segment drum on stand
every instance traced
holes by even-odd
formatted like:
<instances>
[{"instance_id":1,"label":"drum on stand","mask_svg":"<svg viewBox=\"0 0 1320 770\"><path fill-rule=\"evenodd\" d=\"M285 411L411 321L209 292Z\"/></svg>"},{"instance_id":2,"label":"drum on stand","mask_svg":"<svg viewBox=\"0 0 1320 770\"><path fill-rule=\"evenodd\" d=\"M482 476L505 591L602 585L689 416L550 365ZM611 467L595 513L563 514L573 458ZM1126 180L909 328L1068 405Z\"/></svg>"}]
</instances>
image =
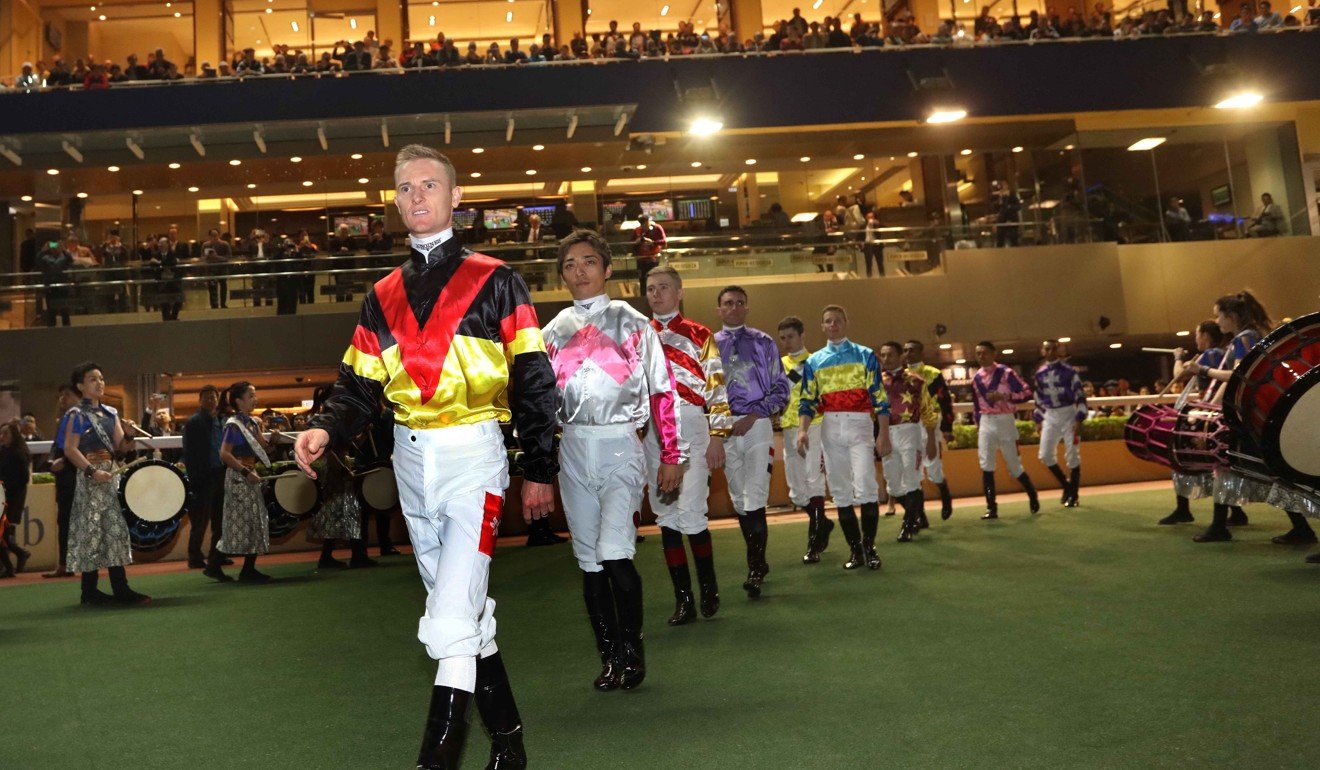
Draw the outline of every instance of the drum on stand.
<instances>
[{"instance_id":1,"label":"drum on stand","mask_svg":"<svg viewBox=\"0 0 1320 770\"><path fill-rule=\"evenodd\" d=\"M282 537L292 532L300 522L307 520L317 512L321 505L320 490L315 481L298 471L288 471L278 475L265 478L263 491L269 517L269 531L272 538Z\"/></svg>"},{"instance_id":2,"label":"drum on stand","mask_svg":"<svg viewBox=\"0 0 1320 770\"><path fill-rule=\"evenodd\" d=\"M1260 457L1271 471L1288 481L1310 487L1320 485L1320 405L1320 313L1314 313L1279 326L1252 348L1235 369L1225 391L1224 403L1225 421L1232 427L1248 434L1259 447Z\"/></svg>"},{"instance_id":3,"label":"drum on stand","mask_svg":"<svg viewBox=\"0 0 1320 770\"><path fill-rule=\"evenodd\" d=\"M1137 407L1129 417L1124 427L1124 440L1130 452L1139 459L1167 466L1172 468L1172 433L1177 423L1179 412L1177 407L1166 404L1144 404Z\"/></svg>"},{"instance_id":4,"label":"drum on stand","mask_svg":"<svg viewBox=\"0 0 1320 770\"><path fill-rule=\"evenodd\" d=\"M180 527L184 515L188 509L188 491L187 478L183 471L171 464L160 460L142 459L129 465L118 474L118 496L122 513L128 525L131 544L135 550L146 552L154 551L167 546Z\"/></svg>"},{"instance_id":5,"label":"drum on stand","mask_svg":"<svg viewBox=\"0 0 1320 770\"><path fill-rule=\"evenodd\" d=\"M399 499L397 483L392 465L382 464L359 473L354 474L354 483L355 493L363 510L373 514L384 515L393 511L398 505Z\"/></svg>"},{"instance_id":6,"label":"drum on stand","mask_svg":"<svg viewBox=\"0 0 1320 770\"><path fill-rule=\"evenodd\" d=\"M1202 403L1191 403L1183 406L1178 412L1174 427L1171 433L1170 450L1171 467L1180 472L1188 474L1210 473L1216 467L1228 463L1227 451L1228 429L1221 423L1222 411L1217 405Z\"/></svg>"}]
</instances>

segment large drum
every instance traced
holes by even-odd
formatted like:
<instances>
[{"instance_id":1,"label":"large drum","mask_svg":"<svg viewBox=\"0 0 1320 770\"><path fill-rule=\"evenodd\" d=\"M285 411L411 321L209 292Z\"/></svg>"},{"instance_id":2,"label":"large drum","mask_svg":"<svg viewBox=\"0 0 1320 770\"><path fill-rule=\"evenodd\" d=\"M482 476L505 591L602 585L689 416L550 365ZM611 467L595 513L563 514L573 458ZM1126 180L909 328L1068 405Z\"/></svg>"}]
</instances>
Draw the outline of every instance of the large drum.
<instances>
[{"instance_id":1,"label":"large drum","mask_svg":"<svg viewBox=\"0 0 1320 770\"><path fill-rule=\"evenodd\" d=\"M399 501L398 489L392 465L382 464L359 473L354 474L355 493L363 510L375 514L382 515L391 513L397 506Z\"/></svg>"},{"instance_id":2,"label":"large drum","mask_svg":"<svg viewBox=\"0 0 1320 770\"><path fill-rule=\"evenodd\" d=\"M291 470L264 479L264 495L269 517L269 531L272 538L282 537L292 532L300 522L307 520L319 510L321 503L319 487L315 482L299 471Z\"/></svg>"},{"instance_id":3,"label":"large drum","mask_svg":"<svg viewBox=\"0 0 1320 770\"><path fill-rule=\"evenodd\" d=\"M1227 462L1227 428L1221 423L1222 411L1218 406L1204 403L1189 403L1180 408L1170 438L1170 465L1177 471L1189 474L1206 473Z\"/></svg>"},{"instance_id":4,"label":"large drum","mask_svg":"<svg viewBox=\"0 0 1320 770\"><path fill-rule=\"evenodd\" d=\"M1175 406L1164 404L1144 404L1137 407L1128 418L1124 428L1125 443L1132 454L1139 459L1167 466L1172 467L1172 433L1177 423L1179 411Z\"/></svg>"},{"instance_id":5,"label":"large drum","mask_svg":"<svg viewBox=\"0 0 1320 770\"><path fill-rule=\"evenodd\" d=\"M1262 459L1275 474L1296 483L1312 486L1320 483L1320 397L1320 319L1320 313L1313 313L1278 327L1253 348L1236 367L1225 391L1224 410L1226 423L1250 436L1259 447Z\"/></svg>"},{"instance_id":6,"label":"large drum","mask_svg":"<svg viewBox=\"0 0 1320 770\"><path fill-rule=\"evenodd\" d=\"M187 480L183 471L173 465L160 460L143 459L129 465L119 474L118 495L122 513L127 523L132 546L136 551L149 552L167 547L181 525L182 519L188 508L188 493Z\"/></svg>"}]
</instances>

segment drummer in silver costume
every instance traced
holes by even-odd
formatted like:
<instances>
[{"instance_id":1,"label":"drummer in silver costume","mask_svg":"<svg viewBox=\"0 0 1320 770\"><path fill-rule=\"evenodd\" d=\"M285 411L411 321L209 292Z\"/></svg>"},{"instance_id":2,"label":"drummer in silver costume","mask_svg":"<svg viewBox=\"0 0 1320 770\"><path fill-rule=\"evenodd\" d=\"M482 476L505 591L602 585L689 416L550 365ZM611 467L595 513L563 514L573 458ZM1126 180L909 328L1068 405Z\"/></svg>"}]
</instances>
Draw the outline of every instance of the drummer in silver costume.
<instances>
[{"instance_id":1,"label":"drummer in silver costume","mask_svg":"<svg viewBox=\"0 0 1320 770\"><path fill-rule=\"evenodd\" d=\"M1177 501L1174 511L1159 521L1160 525L1171 525L1195 521L1190 506L1190 500L1213 497L1214 477L1212 473L1187 473L1175 470L1172 474L1174 489ZM1195 336L1198 353L1194 360L1202 369L1221 366L1225 353L1226 339L1214 318L1202 322L1198 325ZM1212 381L1204 371L1194 376L1182 360L1184 352L1180 349L1175 358L1174 382L1192 382L1192 398L1201 402L1209 398L1209 391Z\"/></svg>"},{"instance_id":2,"label":"drummer in silver costume","mask_svg":"<svg viewBox=\"0 0 1320 770\"><path fill-rule=\"evenodd\" d=\"M340 569L378 566L376 562L367 556L363 528L362 507L358 498L354 476L343 453L337 450L330 450L326 452L325 469L319 479L323 503L312 518L308 528L308 538L324 540L318 564L318 569ZM337 540L348 540L352 554L348 563L335 559L333 552ZM321 405L331 390L331 386L323 386L314 393L312 409L309 418L320 411Z\"/></svg>"},{"instance_id":3,"label":"drummer in silver costume","mask_svg":"<svg viewBox=\"0 0 1320 770\"><path fill-rule=\"evenodd\" d=\"M113 454L124 441L124 432L116 410L101 402L105 392L105 380L98 365L88 362L73 369L71 384L83 398L68 414L64 445L65 457L78 471L70 519L67 567L70 572L82 573L81 603L98 605L116 602L123 604L147 604L151 597L133 591L127 584L125 568L132 560L129 531L118 501ZM97 589L99 568L107 568L113 592L113 598Z\"/></svg>"},{"instance_id":4,"label":"drummer in silver costume","mask_svg":"<svg viewBox=\"0 0 1320 770\"><path fill-rule=\"evenodd\" d=\"M256 557L269 551L269 515L265 505L262 489L262 480L255 469L257 462L269 468L270 461L266 451L269 445L261 432L260 425L251 413L257 402L256 389L250 382L241 381L229 386L222 399L221 413L229 415L224 425L220 455L221 461L226 466L222 534L218 547L222 553L245 556L239 580L246 583L260 583L270 581L270 576L255 570ZM203 574L225 583L233 579L221 572L218 564L210 567Z\"/></svg>"}]
</instances>

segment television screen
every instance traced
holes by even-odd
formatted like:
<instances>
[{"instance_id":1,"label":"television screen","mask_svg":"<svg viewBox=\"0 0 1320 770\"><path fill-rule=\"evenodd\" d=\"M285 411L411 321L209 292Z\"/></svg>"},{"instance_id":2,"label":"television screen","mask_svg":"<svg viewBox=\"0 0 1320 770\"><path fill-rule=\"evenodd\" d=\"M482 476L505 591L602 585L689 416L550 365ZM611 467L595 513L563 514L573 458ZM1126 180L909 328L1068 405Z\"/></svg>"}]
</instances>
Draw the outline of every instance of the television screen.
<instances>
[{"instance_id":1,"label":"television screen","mask_svg":"<svg viewBox=\"0 0 1320 770\"><path fill-rule=\"evenodd\" d=\"M365 215L338 215L332 217L332 232L337 234L341 226L347 226L349 230L349 234L353 236L363 236L368 233L370 220L369 216Z\"/></svg>"},{"instance_id":2,"label":"television screen","mask_svg":"<svg viewBox=\"0 0 1320 770\"><path fill-rule=\"evenodd\" d=\"M452 221L453 226L458 229L469 229L475 226L478 216L478 210L474 208L463 208L453 210Z\"/></svg>"},{"instance_id":3,"label":"television screen","mask_svg":"<svg viewBox=\"0 0 1320 770\"><path fill-rule=\"evenodd\" d=\"M616 201L603 204L602 209L605 221L616 222L625 219L625 210L626 204L622 201Z\"/></svg>"},{"instance_id":4,"label":"television screen","mask_svg":"<svg viewBox=\"0 0 1320 770\"><path fill-rule=\"evenodd\" d=\"M674 218L674 209L672 203L669 199L664 199L657 201L644 201L640 203L641 209L641 213L649 215L653 221L659 222L673 220Z\"/></svg>"},{"instance_id":5,"label":"television screen","mask_svg":"<svg viewBox=\"0 0 1320 770\"><path fill-rule=\"evenodd\" d=\"M697 198L695 199L680 199L675 206L677 219L692 220L705 220L714 217L715 203L708 198Z\"/></svg>"},{"instance_id":6,"label":"television screen","mask_svg":"<svg viewBox=\"0 0 1320 770\"><path fill-rule=\"evenodd\" d=\"M487 209L483 211L483 223L486 228L491 230L506 229L510 229L514 227L517 221L518 210L514 208L506 209Z\"/></svg>"},{"instance_id":7,"label":"television screen","mask_svg":"<svg viewBox=\"0 0 1320 770\"><path fill-rule=\"evenodd\" d=\"M522 209L523 217L529 217L534 214L540 216L541 224L547 226L553 223L555 210L555 206L551 205L545 206L527 206Z\"/></svg>"},{"instance_id":8,"label":"television screen","mask_svg":"<svg viewBox=\"0 0 1320 770\"><path fill-rule=\"evenodd\" d=\"M1219 187L1213 188L1210 192L1211 201L1214 206L1228 206L1232 201L1232 197L1230 185L1224 185Z\"/></svg>"}]
</instances>

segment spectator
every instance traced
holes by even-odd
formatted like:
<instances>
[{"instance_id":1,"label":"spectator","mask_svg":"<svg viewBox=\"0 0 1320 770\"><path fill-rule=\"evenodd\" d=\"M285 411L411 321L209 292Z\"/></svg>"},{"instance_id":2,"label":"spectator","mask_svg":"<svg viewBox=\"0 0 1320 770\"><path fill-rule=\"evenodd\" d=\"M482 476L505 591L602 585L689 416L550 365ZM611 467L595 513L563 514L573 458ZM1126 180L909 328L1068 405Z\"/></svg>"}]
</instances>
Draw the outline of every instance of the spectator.
<instances>
[{"instance_id":1,"label":"spectator","mask_svg":"<svg viewBox=\"0 0 1320 770\"><path fill-rule=\"evenodd\" d=\"M201 244L201 256L208 267L208 272L212 275L223 275L224 266L232 257L232 248L220 236L218 229L212 227L208 232L208 239ZM228 289L227 279L220 277L211 279L206 282L210 301L210 308L215 309L227 309Z\"/></svg>"},{"instance_id":2,"label":"spectator","mask_svg":"<svg viewBox=\"0 0 1320 770\"><path fill-rule=\"evenodd\" d=\"M364 71L371 69L372 56L366 49L362 41L356 42L349 48L346 40L336 44L332 53L332 58L340 60L344 72ZM346 47L341 53L339 48L341 44Z\"/></svg>"},{"instance_id":3,"label":"spectator","mask_svg":"<svg viewBox=\"0 0 1320 770\"><path fill-rule=\"evenodd\" d=\"M807 50L811 50L825 48L828 44L828 38L826 34L820 31L820 22L812 21L809 26L809 31L803 38L803 47Z\"/></svg>"},{"instance_id":4,"label":"spectator","mask_svg":"<svg viewBox=\"0 0 1320 770\"><path fill-rule=\"evenodd\" d=\"M569 45L569 50L575 58L587 58L590 48L587 41L581 32L574 32L574 33ZM470 48L474 48L476 44L470 44Z\"/></svg>"},{"instance_id":5,"label":"spectator","mask_svg":"<svg viewBox=\"0 0 1320 770\"><path fill-rule=\"evenodd\" d=\"M71 73L61 58L57 56L54 60L51 70L46 76L45 81L47 87L52 88L65 88L73 82Z\"/></svg>"},{"instance_id":6,"label":"spectator","mask_svg":"<svg viewBox=\"0 0 1320 770\"><path fill-rule=\"evenodd\" d=\"M808 22L802 17L800 8L793 8L791 17L786 23L789 28L797 31L799 37L805 37L808 30Z\"/></svg>"},{"instance_id":7,"label":"spectator","mask_svg":"<svg viewBox=\"0 0 1320 770\"><path fill-rule=\"evenodd\" d=\"M540 45L542 55L546 61L553 61L559 58L559 46L556 45L550 33L543 33Z\"/></svg>"},{"instance_id":8,"label":"spectator","mask_svg":"<svg viewBox=\"0 0 1320 770\"><path fill-rule=\"evenodd\" d=\"M485 64L500 64L504 63L504 58L500 50L498 43L492 42L488 47L484 61Z\"/></svg>"},{"instance_id":9,"label":"spectator","mask_svg":"<svg viewBox=\"0 0 1320 770\"><path fill-rule=\"evenodd\" d=\"M377 50L377 57L372 65L372 69L399 69L399 62L392 57L389 45L385 44L379 46Z\"/></svg>"},{"instance_id":10,"label":"spectator","mask_svg":"<svg viewBox=\"0 0 1320 770\"><path fill-rule=\"evenodd\" d=\"M146 262L154 268L153 272L156 279L157 298L155 302L160 308L163 321L178 320L178 315L183 303L183 294L182 285L179 279L179 263L178 250L172 246L170 237L161 237ZM170 229L173 235L177 238L177 229L173 225Z\"/></svg>"},{"instance_id":11,"label":"spectator","mask_svg":"<svg viewBox=\"0 0 1320 770\"><path fill-rule=\"evenodd\" d=\"M376 219L371 222L367 245L367 251L371 253L387 253L393 250L393 239L386 233L384 221L380 219Z\"/></svg>"},{"instance_id":12,"label":"spectator","mask_svg":"<svg viewBox=\"0 0 1320 770\"><path fill-rule=\"evenodd\" d=\"M1051 18L1048 15L1041 18L1036 28L1032 31L1030 40L1045 40L1058 39L1060 36Z\"/></svg>"},{"instance_id":13,"label":"spectator","mask_svg":"<svg viewBox=\"0 0 1320 770\"><path fill-rule=\"evenodd\" d=\"M1254 20L1257 30L1270 30L1282 28L1284 25L1284 18L1278 13L1273 11L1269 0L1262 0L1259 4L1259 14Z\"/></svg>"},{"instance_id":14,"label":"spectator","mask_svg":"<svg viewBox=\"0 0 1320 770\"><path fill-rule=\"evenodd\" d=\"M27 442L44 440L39 431L36 417L34 413L26 412L22 416L20 422L20 428L19 432L23 439Z\"/></svg>"},{"instance_id":15,"label":"spectator","mask_svg":"<svg viewBox=\"0 0 1320 770\"><path fill-rule=\"evenodd\" d=\"M342 71L342 66L341 62L333 58L330 52L323 52L315 67L316 73L337 73Z\"/></svg>"},{"instance_id":16,"label":"spectator","mask_svg":"<svg viewBox=\"0 0 1320 770\"><path fill-rule=\"evenodd\" d=\"M233 76L233 71L229 62L225 60L221 60L218 65L217 76L219 78L228 78Z\"/></svg>"},{"instance_id":17,"label":"spectator","mask_svg":"<svg viewBox=\"0 0 1320 770\"><path fill-rule=\"evenodd\" d=\"M831 48L846 48L852 46L852 41L850 37L842 31L839 20L835 19L830 21L826 41L826 47Z\"/></svg>"},{"instance_id":18,"label":"spectator","mask_svg":"<svg viewBox=\"0 0 1320 770\"><path fill-rule=\"evenodd\" d=\"M1252 14L1252 9L1250 3L1243 3L1240 7L1239 13L1230 26L1229 31L1233 33L1249 33L1257 31L1257 23Z\"/></svg>"},{"instance_id":19,"label":"spectator","mask_svg":"<svg viewBox=\"0 0 1320 770\"><path fill-rule=\"evenodd\" d=\"M1272 237L1281 235L1284 223L1284 216L1281 207L1274 202L1271 193L1262 193L1261 198L1261 206L1250 220L1246 230L1247 237Z\"/></svg>"},{"instance_id":20,"label":"spectator","mask_svg":"<svg viewBox=\"0 0 1320 770\"><path fill-rule=\"evenodd\" d=\"M1165 228L1171 241L1182 242L1190 239L1190 232L1191 218L1180 197L1174 196L1170 201L1169 206L1164 213Z\"/></svg>"},{"instance_id":21,"label":"spectator","mask_svg":"<svg viewBox=\"0 0 1320 770\"><path fill-rule=\"evenodd\" d=\"M512 38L509 42L509 48L504 55L504 63L509 64L522 64L527 63L528 59L527 54L518 48L520 44L518 38Z\"/></svg>"},{"instance_id":22,"label":"spectator","mask_svg":"<svg viewBox=\"0 0 1320 770\"><path fill-rule=\"evenodd\" d=\"M31 62L24 62L21 69L21 73L17 78L15 82L15 88L26 92L43 87L44 83L40 75L35 72Z\"/></svg>"},{"instance_id":23,"label":"spectator","mask_svg":"<svg viewBox=\"0 0 1320 770\"><path fill-rule=\"evenodd\" d=\"M23 570L31 554L19 546L14 535L17 524L22 521L26 506L26 495L31 476L31 456L16 419L0 424L0 482L4 486L8 516L0 519L0 578L10 578ZM16 564L9 561L11 552L16 558Z\"/></svg>"},{"instance_id":24,"label":"spectator","mask_svg":"<svg viewBox=\"0 0 1320 770\"><path fill-rule=\"evenodd\" d=\"M768 221L771 227L781 230L787 229L791 227L791 220L779 202L774 202L769 208L769 212Z\"/></svg>"},{"instance_id":25,"label":"spectator","mask_svg":"<svg viewBox=\"0 0 1320 770\"><path fill-rule=\"evenodd\" d=\"M37 267L42 275L42 282L45 287L42 299L45 309L45 325L54 327L56 314L61 317L63 326L70 326L69 307L70 287L54 285L68 282L67 270L73 263L73 256L63 249L58 243L52 241L47 243L38 256Z\"/></svg>"},{"instance_id":26,"label":"spectator","mask_svg":"<svg viewBox=\"0 0 1320 770\"><path fill-rule=\"evenodd\" d=\"M469 42L466 55L465 54L464 62L469 65L483 64L484 59L478 51L476 42Z\"/></svg>"},{"instance_id":27,"label":"spectator","mask_svg":"<svg viewBox=\"0 0 1320 770\"><path fill-rule=\"evenodd\" d=\"M872 277L874 264L877 271L883 277L884 273L883 256L883 246L881 242L879 232L880 224L877 213L873 210L866 213L863 252L867 278Z\"/></svg>"},{"instance_id":28,"label":"spectator","mask_svg":"<svg viewBox=\"0 0 1320 770\"><path fill-rule=\"evenodd\" d=\"M87 90L102 89L109 88L110 84L109 77L103 65L99 63L93 63L91 67L82 79L83 88Z\"/></svg>"},{"instance_id":29,"label":"spectator","mask_svg":"<svg viewBox=\"0 0 1320 770\"><path fill-rule=\"evenodd\" d=\"M166 79L170 69L173 65L164 55L163 49L158 48L155 52L150 68L150 72L149 77L156 79Z\"/></svg>"},{"instance_id":30,"label":"spectator","mask_svg":"<svg viewBox=\"0 0 1320 770\"><path fill-rule=\"evenodd\" d=\"M210 62L203 62L201 66L201 73L199 77L203 79L215 79L217 76L217 72Z\"/></svg>"},{"instance_id":31,"label":"spectator","mask_svg":"<svg viewBox=\"0 0 1320 770\"><path fill-rule=\"evenodd\" d=\"M254 49L249 47L244 49L242 53L243 55L235 68L236 74L240 76L249 75L259 75L264 74L265 70L261 62L256 59Z\"/></svg>"},{"instance_id":32,"label":"spectator","mask_svg":"<svg viewBox=\"0 0 1320 770\"><path fill-rule=\"evenodd\" d=\"M654 223L649 215L643 214L638 217L638 226L633 237L633 253L636 258L639 286L645 291L647 273L658 264L658 259L666 244L666 236L664 230L658 223Z\"/></svg>"},{"instance_id":33,"label":"spectator","mask_svg":"<svg viewBox=\"0 0 1320 770\"><path fill-rule=\"evenodd\" d=\"M992 183L992 196L996 206L996 246L1000 248L1011 246L1015 247L1019 245L1020 237L1020 214L1022 207L1022 200L1005 182L997 180Z\"/></svg>"}]
</instances>

